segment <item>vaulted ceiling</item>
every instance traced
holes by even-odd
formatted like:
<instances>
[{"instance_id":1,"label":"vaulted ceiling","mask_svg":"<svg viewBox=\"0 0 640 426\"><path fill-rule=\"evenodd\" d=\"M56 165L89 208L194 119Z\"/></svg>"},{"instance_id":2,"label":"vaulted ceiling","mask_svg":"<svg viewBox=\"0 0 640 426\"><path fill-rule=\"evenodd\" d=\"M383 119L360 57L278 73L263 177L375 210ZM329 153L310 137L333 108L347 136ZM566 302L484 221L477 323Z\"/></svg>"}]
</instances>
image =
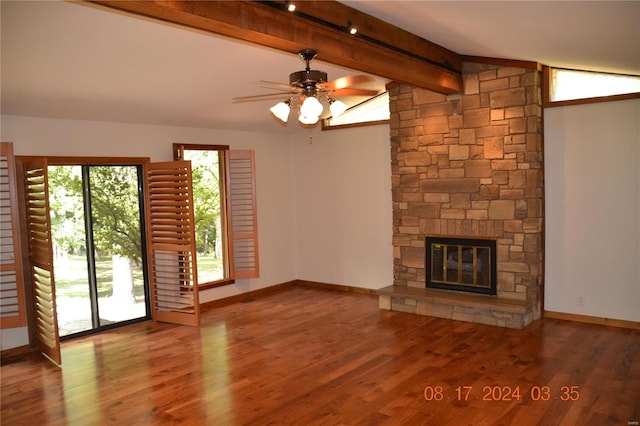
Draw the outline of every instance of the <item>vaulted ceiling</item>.
<instances>
[{"instance_id":1,"label":"vaulted ceiling","mask_svg":"<svg viewBox=\"0 0 640 426\"><path fill-rule=\"evenodd\" d=\"M303 69L305 65L295 54L199 30L116 11L99 6L56 1L32 2L1 1L2 113L29 116L265 131L289 131L294 124L290 123L288 129L275 121L267 109L274 101L233 103L231 97L268 93L271 89L261 86L260 80L287 82L289 73ZM357 1L345 4L437 44L458 54L532 61L555 66L636 74L640 74L640 2L630 1L579 2L389 1ZM327 72L330 79L373 71L357 61L335 65L322 60L322 50L313 67ZM372 86L381 90L390 77L378 71Z\"/></svg>"}]
</instances>

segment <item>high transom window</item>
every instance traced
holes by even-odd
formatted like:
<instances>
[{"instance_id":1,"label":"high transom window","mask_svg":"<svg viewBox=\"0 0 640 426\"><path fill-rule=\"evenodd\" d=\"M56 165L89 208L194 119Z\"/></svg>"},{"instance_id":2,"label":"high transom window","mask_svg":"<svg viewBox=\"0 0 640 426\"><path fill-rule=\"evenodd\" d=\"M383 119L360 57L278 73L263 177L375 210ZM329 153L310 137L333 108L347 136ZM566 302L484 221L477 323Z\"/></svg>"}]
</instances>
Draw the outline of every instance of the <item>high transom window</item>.
<instances>
[{"instance_id":1,"label":"high transom window","mask_svg":"<svg viewBox=\"0 0 640 426\"><path fill-rule=\"evenodd\" d=\"M549 102L558 102L632 94L640 94L640 76L605 73L555 68L549 68L548 76L549 82Z\"/></svg>"}]
</instances>

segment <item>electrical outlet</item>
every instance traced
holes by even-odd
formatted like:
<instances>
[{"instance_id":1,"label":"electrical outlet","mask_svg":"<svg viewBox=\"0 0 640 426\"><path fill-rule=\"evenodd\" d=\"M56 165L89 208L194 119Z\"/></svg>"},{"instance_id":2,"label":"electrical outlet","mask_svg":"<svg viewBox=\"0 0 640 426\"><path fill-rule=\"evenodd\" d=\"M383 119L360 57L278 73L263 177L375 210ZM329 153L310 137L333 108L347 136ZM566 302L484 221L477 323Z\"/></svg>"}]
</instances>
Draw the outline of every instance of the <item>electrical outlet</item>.
<instances>
[{"instance_id":1,"label":"electrical outlet","mask_svg":"<svg viewBox=\"0 0 640 426\"><path fill-rule=\"evenodd\" d=\"M578 297L577 295L577 305L579 306L583 306L585 301L585 297L583 295L579 295Z\"/></svg>"}]
</instances>

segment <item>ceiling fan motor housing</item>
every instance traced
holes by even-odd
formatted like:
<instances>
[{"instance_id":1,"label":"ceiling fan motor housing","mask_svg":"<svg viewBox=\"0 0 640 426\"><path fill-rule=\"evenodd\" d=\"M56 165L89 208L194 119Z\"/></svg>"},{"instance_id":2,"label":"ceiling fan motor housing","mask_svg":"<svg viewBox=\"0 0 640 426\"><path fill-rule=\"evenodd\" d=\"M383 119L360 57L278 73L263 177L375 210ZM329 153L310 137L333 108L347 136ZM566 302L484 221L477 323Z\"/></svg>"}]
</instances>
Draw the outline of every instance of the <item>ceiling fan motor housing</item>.
<instances>
[{"instance_id":1,"label":"ceiling fan motor housing","mask_svg":"<svg viewBox=\"0 0 640 426\"><path fill-rule=\"evenodd\" d=\"M306 70L295 72L290 74L290 85L296 87L302 88L307 93L302 93L306 96L314 96L317 90L316 84L327 82L327 73L317 70Z\"/></svg>"}]
</instances>

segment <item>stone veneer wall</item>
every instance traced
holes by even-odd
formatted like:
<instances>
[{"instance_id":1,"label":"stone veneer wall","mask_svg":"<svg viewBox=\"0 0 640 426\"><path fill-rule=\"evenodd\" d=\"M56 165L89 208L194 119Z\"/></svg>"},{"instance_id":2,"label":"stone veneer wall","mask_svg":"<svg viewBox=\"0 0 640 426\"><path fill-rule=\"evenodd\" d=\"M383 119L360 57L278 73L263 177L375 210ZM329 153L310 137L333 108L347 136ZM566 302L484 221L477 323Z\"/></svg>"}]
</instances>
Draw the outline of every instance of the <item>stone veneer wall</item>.
<instances>
[{"instance_id":1,"label":"stone veneer wall","mask_svg":"<svg viewBox=\"0 0 640 426\"><path fill-rule=\"evenodd\" d=\"M394 269L394 286L425 287L425 235L435 235L489 238L497 240L497 298L514 299L531 303L535 320L540 317L543 250L543 198L541 76L538 70L471 63L463 63L464 94L447 96L407 85L390 86Z\"/></svg>"}]
</instances>

